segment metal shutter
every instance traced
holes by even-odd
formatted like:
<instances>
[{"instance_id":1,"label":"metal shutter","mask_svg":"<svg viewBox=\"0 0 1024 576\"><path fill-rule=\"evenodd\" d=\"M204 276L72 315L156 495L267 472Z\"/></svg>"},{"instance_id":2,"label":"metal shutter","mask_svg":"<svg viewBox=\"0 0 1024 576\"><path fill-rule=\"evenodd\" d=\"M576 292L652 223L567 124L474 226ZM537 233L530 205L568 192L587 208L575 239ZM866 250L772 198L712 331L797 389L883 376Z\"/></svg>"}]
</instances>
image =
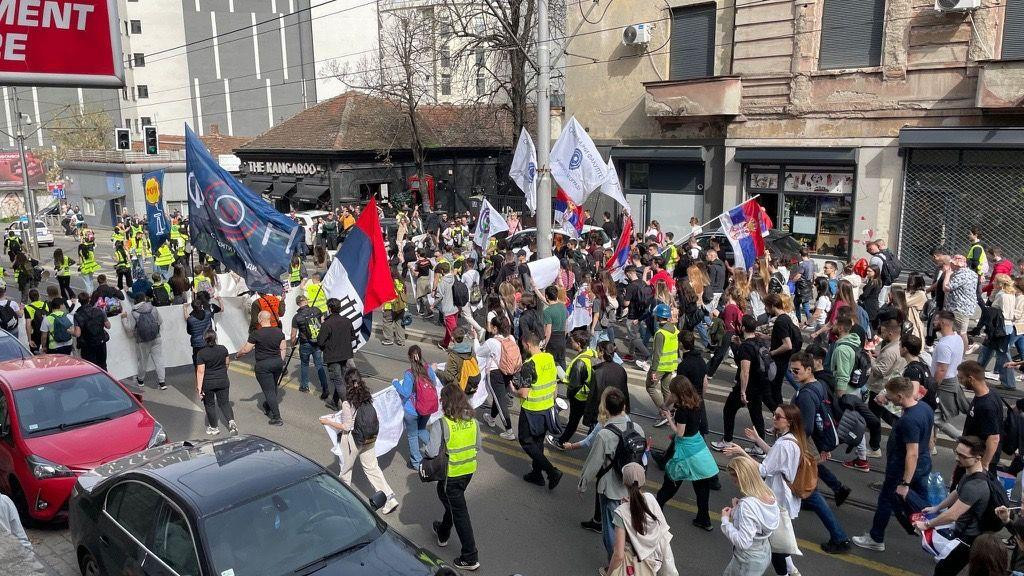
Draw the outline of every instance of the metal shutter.
<instances>
[{"instance_id":1,"label":"metal shutter","mask_svg":"<svg viewBox=\"0 0 1024 576\"><path fill-rule=\"evenodd\" d=\"M855 68L872 67L881 65L885 9L885 0L826 0L822 20L820 46L819 69Z\"/></svg>"},{"instance_id":2,"label":"metal shutter","mask_svg":"<svg viewBox=\"0 0 1024 576\"><path fill-rule=\"evenodd\" d=\"M670 45L670 80L680 80L710 77L714 75L716 4L708 4L694 7L672 8L672 23Z\"/></svg>"},{"instance_id":3,"label":"metal shutter","mask_svg":"<svg viewBox=\"0 0 1024 576\"><path fill-rule=\"evenodd\" d=\"M1001 56L1002 59L1024 58L1024 0L1008 0L1005 7L1005 15L1003 29L1003 40Z\"/></svg>"}]
</instances>

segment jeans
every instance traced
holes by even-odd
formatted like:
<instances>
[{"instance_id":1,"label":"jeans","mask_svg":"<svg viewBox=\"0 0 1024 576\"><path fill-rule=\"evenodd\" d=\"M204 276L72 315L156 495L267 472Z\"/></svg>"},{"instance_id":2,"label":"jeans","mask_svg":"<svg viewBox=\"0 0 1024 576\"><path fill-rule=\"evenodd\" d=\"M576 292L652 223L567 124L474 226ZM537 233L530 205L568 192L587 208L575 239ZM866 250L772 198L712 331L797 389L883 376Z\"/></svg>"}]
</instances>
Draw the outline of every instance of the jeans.
<instances>
[{"instance_id":1,"label":"jeans","mask_svg":"<svg viewBox=\"0 0 1024 576\"><path fill-rule=\"evenodd\" d=\"M628 319L626 322L627 339L629 343L632 354L635 360L646 360L651 356L648 348L644 343L642 336L643 330L643 320L638 320Z\"/></svg>"},{"instance_id":2,"label":"jeans","mask_svg":"<svg viewBox=\"0 0 1024 576\"><path fill-rule=\"evenodd\" d=\"M897 474L893 470L885 476L878 499L874 516L869 534L875 542L884 543L885 531L894 509L898 506L903 506L902 498L896 493L896 489L902 480L902 473ZM927 494L927 489L925 485L926 474L916 474L912 480L906 501L912 508L919 510L928 505L920 495Z\"/></svg>"},{"instance_id":3,"label":"jeans","mask_svg":"<svg viewBox=\"0 0 1024 576\"><path fill-rule=\"evenodd\" d=\"M708 364L707 375L709 378L713 377L721 364L732 347L732 338L735 334L728 331L722 344L714 348L713 356Z\"/></svg>"},{"instance_id":4,"label":"jeans","mask_svg":"<svg viewBox=\"0 0 1024 576\"><path fill-rule=\"evenodd\" d=\"M614 543L615 539L613 522L615 511L622 502L619 500L613 500L608 498L602 494L599 494L601 513L602 535L603 543L606 549L608 561L610 560L614 550Z\"/></svg>"},{"instance_id":5,"label":"jeans","mask_svg":"<svg viewBox=\"0 0 1024 576\"><path fill-rule=\"evenodd\" d=\"M345 370L354 365L353 361L351 359L340 362L332 362L328 364L329 382L328 389L333 388L333 393L332 402L340 406L341 402L345 401L347 397L347 392L345 383L343 378Z\"/></svg>"},{"instance_id":6,"label":"jeans","mask_svg":"<svg viewBox=\"0 0 1024 576\"><path fill-rule=\"evenodd\" d=\"M217 428L218 426L217 408L219 407L226 421L229 422L234 420L233 413L228 396L229 388L225 387L217 390L204 390L204 395L202 400L206 414L208 427Z\"/></svg>"},{"instance_id":7,"label":"jeans","mask_svg":"<svg viewBox=\"0 0 1024 576\"><path fill-rule=\"evenodd\" d=\"M794 302L795 312L798 322L801 322L801 317L805 318L810 319L812 314L811 309L811 303L808 301L803 301L799 302Z\"/></svg>"},{"instance_id":8,"label":"jeans","mask_svg":"<svg viewBox=\"0 0 1024 576\"><path fill-rule=\"evenodd\" d=\"M808 498L802 499L802 509L814 512L818 517L829 533L831 542L843 542L848 540L848 536L823 497L817 489Z\"/></svg>"},{"instance_id":9,"label":"jeans","mask_svg":"<svg viewBox=\"0 0 1024 576\"><path fill-rule=\"evenodd\" d=\"M86 292L91 294L95 287L95 283L94 279L93 274L79 274L83 282L84 286ZM169 278L169 274L165 279Z\"/></svg>"},{"instance_id":10,"label":"jeans","mask_svg":"<svg viewBox=\"0 0 1024 576\"><path fill-rule=\"evenodd\" d=\"M444 515L438 528L438 536L441 541L447 541L453 527L459 537L461 548L460 559L473 564L478 561L478 554L467 503L465 496L465 491L472 478L472 474L444 479L438 482L437 491L438 496L444 508Z\"/></svg>"},{"instance_id":11,"label":"jeans","mask_svg":"<svg viewBox=\"0 0 1024 576\"><path fill-rule=\"evenodd\" d=\"M156 272L161 275L165 282L169 280L172 274L172 266L155 266Z\"/></svg>"},{"instance_id":12,"label":"jeans","mask_svg":"<svg viewBox=\"0 0 1024 576\"><path fill-rule=\"evenodd\" d=\"M322 351L315 345L311 342L300 339L299 347L300 359L300 390L307 390L309 387L309 372L308 365L311 355L318 375L322 393L326 395L330 389L330 382L327 375L323 359Z\"/></svg>"},{"instance_id":13,"label":"jeans","mask_svg":"<svg viewBox=\"0 0 1024 576\"><path fill-rule=\"evenodd\" d=\"M827 466L823 462L819 462L817 466L819 478L823 483L831 489L834 494L840 491L844 486L842 483Z\"/></svg>"},{"instance_id":14,"label":"jeans","mask_svg":"<svg viewBox=\"0 0 1024 576\"><path fill-rule=\"evenodd\" d=\"M1000 383L1003 388L1015 388L1014 375L1014 370L1010 369L1004 368L1005 363L1009 362L1010 340L1016 341L1018 337L1014 336L1008 339L1006 351L994 350L986 346L982 346L979 351L978 361L983 368L987 368L988 363L995 355L995 361L994 372L1000 375Z\"/></svg>"},{"instance_id":15,"label":"jeans","mask_svg":"<svg viewBox=\"0 0 1024 576\"><path fill-rule=\"evenodd\" d=\"M283 361L277 356L257 361L254 366L254 371L255 377L263 393L264 397L263 407L267 413L268 417L275 421L281 419L278 403L278 393L277 384L283 371Z\"/></svg>"},{"instance_id":16,"label":"jeans","mask_svg":"<svg viewBox=\"0 0 1024 576\"><path fill-rule=\"evenodd\" d=\"M425 446L429 443L429 434L427 428L427 423L430 416L421 416L417 414L410 414L407 410L404 414L404 422L409 446L410 456L410 465L415 468L418 468L422 460L421 443Z\"/></svg>"}]
</instances>

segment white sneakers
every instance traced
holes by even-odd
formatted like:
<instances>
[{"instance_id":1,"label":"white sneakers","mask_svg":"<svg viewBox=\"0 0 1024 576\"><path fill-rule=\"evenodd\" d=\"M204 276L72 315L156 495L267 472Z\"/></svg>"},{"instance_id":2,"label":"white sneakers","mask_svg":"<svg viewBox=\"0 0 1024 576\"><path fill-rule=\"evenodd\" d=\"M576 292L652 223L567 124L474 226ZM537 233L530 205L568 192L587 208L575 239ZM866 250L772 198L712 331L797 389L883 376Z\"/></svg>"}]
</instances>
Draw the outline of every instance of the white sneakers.
<instances>
[{"instance_id":1,"label":"white sneakers","mask_svg":"<svg viewBox=\"0 0 1024 576\"><path fill-rule=\"evenodd\" d=\"M515 431L511 429L509 429L498 435L503 439L511 441L515 441L517 437Z\"/></svg>"},{"instance_id":2,"label":"white sneakers","mask_svg":"<svg viewBox=\"0 0 1024 576\"><path fill-rule=\"evenodd\" d=\"M393 496L391 496L382 508L381 511L382 514L386 515L390 513L396 509L399 505L398 500Z\"/></svg>"},{"instance_id":3,"label":"white sneakers","mask_svg":"<svg viewBox=\"0 0 1024 576\"><path fill-rule=\"evenodd\" d=\"M650 363L646 361L640 360L635 360L634 364L644 372L649 372L651 367Z\"/></svg>"},{"instance_id":4,"label":"white sneakers","mask_svg":"<svg viewBox=\"0 0 1024 576\"><path fill-rule=\"evenodd\" d=\"M860 536L854 536L852 539L853 544L859 547L880 552L885 552L885 544L874 541L869 534L864 534Z\"/></svg>"},{"instance_id":5,"label":"white sneakers","mask_svg":"<svg viewBox=\"0 0 1024 576\"><path fill-rule=\"evenodd\" d=\"M219 428L216 428L208 426L206 428L206 434L211 436L219 434L220 432Z\"/></svg>"}]
</instances>

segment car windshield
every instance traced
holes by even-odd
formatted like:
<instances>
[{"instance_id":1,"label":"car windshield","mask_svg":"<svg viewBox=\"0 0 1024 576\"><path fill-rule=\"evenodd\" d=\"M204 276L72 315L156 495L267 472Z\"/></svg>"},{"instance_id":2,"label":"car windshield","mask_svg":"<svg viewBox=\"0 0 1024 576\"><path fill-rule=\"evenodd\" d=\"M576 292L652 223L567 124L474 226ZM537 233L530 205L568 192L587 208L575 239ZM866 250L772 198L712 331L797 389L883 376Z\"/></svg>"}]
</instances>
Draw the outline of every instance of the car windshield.
<instances>
[{"instance_id":1,"label":"car windshield","mask_svg":"<svg viewBox=\"0 0 1024 576\"><path fill-rule=\"evenodd\" d=\"M35 436L53 433L102 421L111 420L135 411L139 408L126 391L105 374L97 373L35 386L15 391L14 396L20 426L25 436Z\"/></svg>"},{"instance_id":2,"label":"car windshield","mask_svg":"<svg viewBox=\"0 0 1024 576\"><path fill-rule=\"evenodd\" d=\"M260 574L287 574L325 558L373 541L383 533L374 517L352 492L331 475L320 474L274 492L266 494L206 518L204 522L204 530L215 574L234 574L240 576Z\"/></svg>"},{"instance_id":3,"label":"car windshield","mask_svg":"<svg viewBox=\"0 0 1024 576\"><path fill-rule=\"evenodd\" d=\"M27 359L32 357L31 353L14 337L5 332L4 334L0 334L0 361L16 359Z\"/></svg>"}]
</instances>

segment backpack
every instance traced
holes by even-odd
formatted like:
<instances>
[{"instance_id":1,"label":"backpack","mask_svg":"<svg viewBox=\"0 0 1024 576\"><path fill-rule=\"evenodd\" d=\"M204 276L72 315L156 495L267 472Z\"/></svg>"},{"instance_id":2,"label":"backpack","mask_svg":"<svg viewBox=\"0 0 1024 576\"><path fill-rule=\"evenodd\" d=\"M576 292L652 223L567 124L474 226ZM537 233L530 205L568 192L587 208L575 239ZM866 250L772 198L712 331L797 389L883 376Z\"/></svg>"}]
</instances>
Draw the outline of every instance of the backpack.
<instances>
[{"instance_id":1,"label":"backpack","mask_svg":"<svg viewBox=\"0 0 1024 576\"><path fill-rule=\"evenodd\" d=\"M817 465L813 456L801 449L797 472L792 480L785 479L784 473L782 477L791 490L794 496L803 499L810 497L816 489L819 480ZM799 442L794 438L792 440L799 448Z\"/></svg>"},{"instance_id":2,"label":"backpack","mask_svg":"<svg viewBox=\"0 0 1024 576\"><path fill-rule=\"evenodd\" d=\"M791 321L790 323L789 336L791 340L792 348L792 354L801 351L803 345L802 334L799 328Z\"/></svg>"},{"instance_id":3,"label":"backpack","mask_svg":"<svg viewBox=\"0 0 1024 576\"><path fill-rule=\"evenodd\" d=\"M499 362L499 369L505 376L512 376L520 371L522 367L522 359L520 350L514 338L510 337L503 337L499 339L501 346L501 358Z\"/></svg>"},{"instance_id":4,"label":"backpack","mask_svg":"<svg viewBox=\"0 0 1024 576\"><path fill-rule=\"evenodd\" d=\"M318 308L310 306L296 317L296 322L298 323L300 331L305 339L310 342L316 342L322 326L321 313Z\"/></svg>"},{"instance_id":5,"label":"backpack","mask_svg":"<svg viewBox=\"0 0 1024 576\"><path fill-rule=\"evenodd\" d=\"M896 281L902 272L902 263L890 250L886 249L881 251L877 254L883 259L883 264L881 272L881 280L884 285L889 285Z\"/></svg>"},{"instance_id":6,"label":"backpack","mask_svg":"<svg viewBox=\"0 0 1024 576\"><path fill-rule=\"evenodd\" d=\"M849 342L838 342L837 346L841 345L849 347L854 350L855 357L854 361L854 365L851 371L848 387L852 389L859 389L863 387L867 384L872 363L871 358L865 350Z\"/></svg>"},{"instance_id":7,"label":"backpack","mask_svg":"<svg viewBox=\"0 0 1024 576\"><path fill-rule=\"evenodd\" d=\"M1004 528L1004 524L998 517L995 512L996 508L1002 506L1009 507L1010 505L1006 491L1002 485L989 475L987 471L984 470L965 477L964 482L976 479L986 482L989 489L989 498L985 508L978 519L979 528L984 533L988 533L999 532Z\"/></svg>"},{"instance_id":8,"label":"backpack","mask_svg":"<svg viewBox=\"0 0 1024 576\"><path fill-rule=\"evenodd\" d=\"M48 307L44 304L41 308L28 303L25 308L31 308L34 312L31 319L31 324L33 333L32 338L33 343L40 346L41 330L43 320L48 312Z\"/></svg>"},{"instance_id":9,"label":"backpack","mask_svg":"<svg viewBox=\"0 0 1024 576\"><path fill-rule=\"evenodd\" d=\"M66 313L61 313L60 315L54 314L49 315L53 327L52 336L54 342L69 342L72 338L72 332L71 334L72 322Z\"/></svg>"},{"instance_id":10,"label":"backpack","mask_svg":"<svg viewBox=\"0 0 1024 576\"><path fill-rule=\"evenodd\" d=\"M475 355L471 355L470 357L463 360L459 370L459 386L468 396L472 396L477 391L481 378L480 369Z\"/></svg>"},{"instance_id":11,"label":"backpack","mask_svg":"<svg viewBox=\"0 0 1024 576\"><path fill-rule=\"evenodd\" d=\"M162 283L153 286L152 293L153 291L153 305L159 307L164 306L168 306L171 304L172 300L169 287L166 283Z\"/></svg>"},{"instance_id":12,"label":"backpack","mask_svg":"<svg viewBox=\"0 0 1024 576\"><path fill-rule=\"evenodd\" d=\"M160 325L155 316L155 312L152 308L146 312L138 312L135 325L135 334L138 342L151 342L160 336Z\"/></svg>"},{"instance_id":13,"label":"backpack","mask_svg":"<svg viewBox=\"0 0 1024 576\"><path fill-rule=\"evenodd\" d=\"M654 292L652 287L648 284L644 283L638 292L639 301L638 303L638 309L642 315L648 314L654 303Z\"/></svg>"},{"instance_id":14,"label":"backpack","mask_svg":"<svg viewBox=\"0 0 1024 576\"><path fill-rule=\"evenodd\" d=\"M379 432L379 423L377 414L372 402L366 402L356 409L352 433L352 437L357 446L361 447L373 443L376 439Z\"/></svg>"},{"instance_id":15,"label":"backpack","mask_svg":"<svg viewBox=\"0 0 1024 576\"><path fill-rule=\"evenodd\" d=\"M460 309L469 303L470 295L467 286L458 278L456 278L452 286L452 292L453 304Z\"/></svg>"},{"instance_id":16,"label":"backpack","mask_svg":"<svg viewBox=\"0 0 1024 576\"><path fill-rule=\"evenodd\" d=\"M833 415L834 411L833 403L827 392L823 395L815 388L808 386L800 389L810 391L818 398L815 405L814 426L810 435L819 451L830 452L836 449L840 443L836 425Z\"/></svg>"},{"instance_id":17,"label":"backpack","mask_svg":"<svg viewBox=\"0 0 1024 576\"><path fill-rule=\"evenodd\" d=\"M93 306L83 306L76 314L76 318L80 318L81 336L79 337L80 343L93 346L101 345L109 339L104 327L104 323L106 318L102 310Z\"/></svg>"},{"instance_id":18,"label":"backpack","mask_svg":"<svg viewBox=\"0 0 1024 576\"><path fill-rule=\"evenodd\" d=\"M866 428L866 422L864 418L857 410L851 408L844 410L837 429L839 444L847 444L847 452L849 452L858 446L863 438Z\"/></svg>"},{"instance_id":19,"label":"backpack","mask_svg":"<svg viewBox=\"0 0 1024 576\"><path fill-rule=\"evenodd\" d=\"M766 344L758 343L754 345L758 355L759 368L763 377L768 381L773 381L777 375L777 366L770 354L770 347Z\"/></svg>"},{"instance_id":20,"label":"backpack","mask_svg":"<svg viewBox=\"0 0 1024 576\"><path fill-rule=\"evenodd\" d=\"M919 360L908 363L904 371L903 375L913 380L917 380L925 390L925 394L920 398L926 403L934 407L935 397L937 393L937 388L936 383L928 365Z\"/></svg>"},{"instance_id":21,"label":"backpack","mask_svg":"<svg viewBox=\"0 0 1024 576\"><path fill-rule=\"evenodd\" d=\"M1006 410L1001 432L1000 433L1000 447L1003 452L1008 455L1014 455L1016 451L1020 448L1020 439L1022 427L1024 424L1024 416L1017 412L1004 400L1000 398Z\"/></svg>"},{"instance_id":22,"label":"backpack","mask_svg":"<svg viewBox=\"0 0 1024 576\"><path fill-rule=\"evenodd\" d=\"M437 412L439 405L439 401L436 388L433 383L429 379L416 377L414 375L413 405L418 415L423 416L430 416Z\"/></svg>"},{"instance_id":23,"label":"backpack","mask_svg":"<svg viewBox=\"0 0 1024 576\"><path fill-rule=\"evenodd\" d=\"M473 304L479 304L482 300L482 295L479 282L474 284L469 296L470 300Z\"/></svg>"},{"instance_id":24,"label":"backpack","mask_svg":"<svg viewBox=\"0 0 1024 576\"><path fill-rule=\"evenodd\" d=\"M0 308L0 328L16 336L18 328L18 318L11 301L9 299L8 302Z\"/></svg>"},{"instance_id":25,"label":"backpack","mask_svg":"<svg viewBox=\"0 0 1024 576\"><path fill-rule=\"evenodd\" d=\"M636 430L632 421L627 421L625 430L620 430L615 424L609 424L604 428L615 434L618 439L618 443L613 454L611 462L601 468L598 473L597 478L603 477L612 468L621 479L621 469L628 463L638 463L646 467L643 460L647 450L647 440Z\"/></svg>"}]
</instances>

